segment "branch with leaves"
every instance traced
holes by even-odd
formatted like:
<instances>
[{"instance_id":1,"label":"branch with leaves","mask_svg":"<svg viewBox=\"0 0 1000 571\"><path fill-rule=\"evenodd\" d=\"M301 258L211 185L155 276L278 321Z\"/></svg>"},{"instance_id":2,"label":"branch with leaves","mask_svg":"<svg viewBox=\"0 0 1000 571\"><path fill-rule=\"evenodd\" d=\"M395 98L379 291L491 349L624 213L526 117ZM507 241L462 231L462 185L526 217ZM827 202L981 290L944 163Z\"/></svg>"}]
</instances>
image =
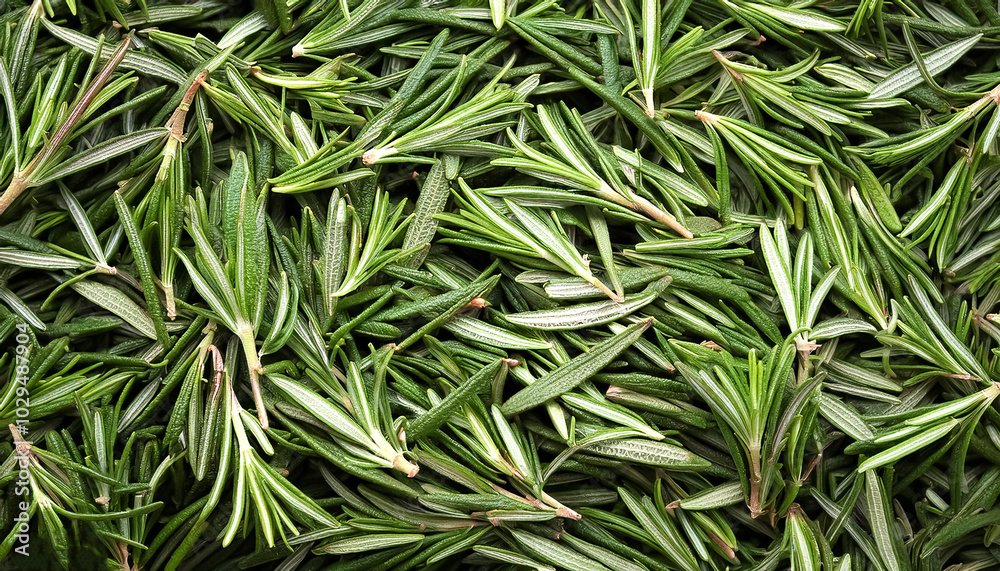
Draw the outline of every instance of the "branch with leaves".
<instances>
[{"instance_id":1,"label":"branch with leaves","mask_svg":"<svg viewBox=\"0 0 1000 571\"><path fill-rule=\"evenodd\" d=\"M361 569L799 570L995 568L1000 454L1000 273L999 12L986 2L778 2L774 0L631 0L415 3L398 0L136 1L0 2L0 256L0 484L0 567L169 571L198 568Z\"/></svg>"}]
</instances>

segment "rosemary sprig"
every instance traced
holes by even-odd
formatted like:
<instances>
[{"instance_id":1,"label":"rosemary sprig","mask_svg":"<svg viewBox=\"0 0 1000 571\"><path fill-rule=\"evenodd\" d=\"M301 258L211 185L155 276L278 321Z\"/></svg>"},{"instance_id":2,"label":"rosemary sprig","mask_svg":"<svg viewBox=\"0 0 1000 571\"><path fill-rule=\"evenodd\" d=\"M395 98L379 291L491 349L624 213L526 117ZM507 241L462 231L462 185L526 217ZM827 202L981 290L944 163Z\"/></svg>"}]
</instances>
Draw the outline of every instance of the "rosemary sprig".
<instances>
[{"instance_id":1,"label":"rosemary sprig","mask_svg":"<svg viewBox=\"0 0 1000 571\"><path fill-rule=\"evenodd\" d=\"M1000 142L1000 13L985 1L779 3L774 0L452 1L420 5L402 0L137 2L0 2L0 225L0 466L0 567L60 569L375 569L795 570L995 569L1000 485L1000 317Z\"/></svg>"}]
</instances>

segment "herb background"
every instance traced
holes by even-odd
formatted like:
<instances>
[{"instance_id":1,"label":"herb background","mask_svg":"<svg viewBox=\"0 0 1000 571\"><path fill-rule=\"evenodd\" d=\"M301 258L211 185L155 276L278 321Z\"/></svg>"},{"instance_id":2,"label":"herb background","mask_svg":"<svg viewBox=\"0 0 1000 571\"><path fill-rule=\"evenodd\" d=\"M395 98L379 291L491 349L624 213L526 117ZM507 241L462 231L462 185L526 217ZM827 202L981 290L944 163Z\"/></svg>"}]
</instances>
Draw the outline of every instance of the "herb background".
<instances>
[{"instance_id":1,"label":"herb background","mask_svg":"<svg viewBox=\"0 0 1000 571\"><path fill-rule=\"evenodd\" d=\"M0 569L146 570L563 569L587 571L817 569L895 571L1000 569L1000 431L997 305L1000 300L1000 13L991 1L569 0L284 0L226 1L0 0L0 393L0 549ZM30 500L30 556L16 553L18 502ZM18 448L32 459L27 472L17 468Z\"/></svg>"}]
</instances>

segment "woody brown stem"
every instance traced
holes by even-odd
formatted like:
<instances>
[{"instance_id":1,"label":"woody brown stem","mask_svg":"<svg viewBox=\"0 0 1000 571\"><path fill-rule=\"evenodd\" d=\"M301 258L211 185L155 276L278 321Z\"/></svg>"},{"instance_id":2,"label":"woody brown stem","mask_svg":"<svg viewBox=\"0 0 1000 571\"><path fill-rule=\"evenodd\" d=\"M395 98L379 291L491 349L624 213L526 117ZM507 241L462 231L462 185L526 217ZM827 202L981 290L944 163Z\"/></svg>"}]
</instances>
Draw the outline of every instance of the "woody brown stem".
<instances>
[{"instance_id":1,"label":"woody brown stem","mask_svg":"<svg viewBox=\"0 0 1000 571\"><path fill-rule=\"evenodd\" d=\"M182 128L191 104L198 89L205 81L207 77L207 72L202 71L195 79L182 98L181 102L175 110L165 126L171 130L171 136L175 138L182 138Z\"/></svg>"},{"instance_id":2,"label":"woody brown stem","mask_svg":"<svg viewBox=\"0 0 1000 571\"><path fill-rule=\"evenodd\" d=\"M2 214L13 202L21 193L29 187L29 183L28 179L24 178L21 173L16 173L7 189L5 191L0 197L0 214Z\"/></svg>"},{"instance_id":3,"label":"woody brown stem","mask_svg":"<svg viewBox=\"0 0 1000 571\"><path fill-rule=\"evenodd\" d=\"M630 191L631 198L627 198L614 190L610 185L603 183L601 188L595 191L598 196L646 215L650 218L666 225L685 238L692 238L693 234L670 215L648 200Z\"/></svg>"},{"instance_id":4,"label":"woody brown stem","mask_svg":"<svg viewBox=\"0 0 1000 571\"><path fill-rule=\"evenodd\" d=\"M602 282L598 278L591 276L588 281L600 290L612 300L616 302L619 302L623 301L623 298L612 291Z\"/></svg>"},{"instance_id":5,"label":"woody brown stem","mask_svg":"<svg viewBox=\"0 0 1000 571\"><path fill-rule=\"evenodd\" d=\"M691 232L682 225L672 216L663 211L658 207L643 197L638 195L633 195L633 201L636 209L653 219L666 225L685 238L693 238L693 233Z\"/></svg>"},{"instance_id":6,"label":"woody brown stem","mask_svg":"<svg viewBox=\"0 0 1000 571\"><path fill-rule=\"evenodd\" d=\"M124 58L132 39L131 32L124 39L108 61L84 93L78 100L61 126L25 168L15 173L11 182L8 187L0 197L0 216L9 207L20 194L33 185L32 176L39 167L46 164L69 136L71 132L117 67ZM99 58L99 53L94 56Z\"/></svg>"}]
</instances>

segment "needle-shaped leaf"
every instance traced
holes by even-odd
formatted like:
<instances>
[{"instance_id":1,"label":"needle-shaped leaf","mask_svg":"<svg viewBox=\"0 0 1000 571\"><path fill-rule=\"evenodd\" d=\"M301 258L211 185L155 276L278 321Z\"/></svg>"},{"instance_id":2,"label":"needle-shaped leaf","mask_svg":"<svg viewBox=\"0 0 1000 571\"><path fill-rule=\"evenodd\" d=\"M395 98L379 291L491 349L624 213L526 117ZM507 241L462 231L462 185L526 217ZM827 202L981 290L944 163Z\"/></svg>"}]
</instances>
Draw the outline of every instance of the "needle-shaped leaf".
<instances>
[{"instance_id":1,"label":"needle-shaped leaf","mask_svg":"<svg viewBox=\"0 0 1000 571\"><path fill-rule=\"evenodd\" d=\"M950 433L960 422L954 419L930 427L919 432L911 438L884 451L870 457L860 464L857 469L858 474L875 469L912 454L939 440Z\"/></svg>"},{"instance_id":2,"label":"needle-shaped leaf","mask_svg":"<svg viewBox=\"0 0 1000 571\"><path fill-rule=\"evenodd\" d=\"M13 153L15 169L20 169L22 162L21 157L22 153L20 129L11 79L4 61L0 59L0 93L3 97L7 116L7 124L10 130L10 140L8 148L12 149Z\"/></svg>"},{"instance_id":3,"label":"needle-shaped leaf","mask_svg":"<svg viewBox=\"0 0 1000 571\"><path fill-rule=\"evenodd\" d=\"M588 304L582 304L563 308L522 313L508 314L504 318L513 323L536 329L549 330L577 329L596 326L618 320L644 307L659 297L668 287L672 279L668 276L650 284L646 289L619 302L611 300Z\"/></svg>"},{"instance_id":4,"label":"needle-shaped leaf","mask_svg":"<svg viewBox=\"0 0 1000 571\"><path fill-rule=\"evenodd\" d=\"M77 260L56 254L25 251L6 248L0 248L0 263L29 268L33 268L49 270L72 269L77 269L84 265L84 264Z\"/></svg>"},{"instance_id":5,"label":"needle-shaped leaf","mask_svg":"<svg viewBox=\"0 0 1000 571\"><path fill-rule=\"evenodd\" d=\"M792 281L791 271L789 267L790 262L787 247L787 240L784 227L780 224L775 231L777 242L765 225L760 228L761 246L771 278L779 297L789 324L793 329L797 329L800 324L798 317L798 296L795 291L796 285ZM784 244L785 248L779 248L779 244Z\"/></svg>"},{"instance_id":6,"label":"needle-shaped leaf","mask_svg":"<svg viewBox=\"0 0 1000 571\"><path fill-rule=\"evenodd\" d=\"M585 571L605 571L609 569L601 563L556 542L527 532L514 529L511 533L515 539L529 554L548 563Z\"/></svg>"},{"instance_id":7,"label":"needle-shaped leaf","mask_svg":"<svg viewBox=\"0 0 1000 571\"><path fill-rule=\"evenodd\" d=\"M490 0L489 4L491 17L494 27L498 30L502 29L506 16L507 7L505 0Z\"/></svg>"},{"instance_id":8,"label":"needle-shaped leaf","mask_svg":"<svg viewBox=\"0 0 1000 571\"><path fill-rule=\"evenodd\" d=\"M571 390L598 372L606 366L622 352L635 342L652 323L651 318L629 326L625 331L606 339L591 347L589 351L565 363L539 379L534 383L515 394L503 404L502 410L505 415L512 415L538 406Z\"/></svg>"},{"instance_id":9,"label":"needle-shaped leaf","mask_svg":"<svg viewBox=\"0 0 1000 571\"><path fill-rule=\"evenodd\" d=\"M186 79L186 74L179 68L168 60L136 51L131 51L122 59L122 64L125 69L132 69L154 77L158 77L175 84L182 85ZM68 28L57 26L45 18L41 18L41 23L52 35L70 45L91 54L95 54L98 48L98 41L92 37ZM106 46L99 57L106 58L110 56L111 49Z\"/></svg>"},{"instance_id":10,"label":"needle-shaped leaf","mask_svg":"<svg viewBox=\"0 0 1000 571\"><path fill-rule=\"evenodd\" d=\"M921 84L923 79L916 63L914 62L898 68L890 73L872 88L868 96L871 100L894 97ZM937 75L948 69L979 43L982 38L982 34L977 34L967 38L941 46L924 55L923 59L928 72L932 75Z\"/></svg>"},{"instance_id":11,"label":"needle-shaped leaf","mask_svg":"<svg viewBox=\"0 0 1000 571\"><path fill-rule=\"evenodd\" d=\"M553 346L550 342L540 339L527 337L486 322L461 315L456 315L444 323L443 328L461 339L477 342L500 348L511 349L531 349L540 350L549 349Z\"/></svg>"},{"instance_id":12,"label":"needle-shaped leaf","mask_svg":"<svg viewBox=\"0 0 1000 571\"><path fill-rule=\"evenodd\" d=\"M537 560L520 553L497 547L484 545L477 545L473 547L474 551L488 558L502 562L520 566L529 567L538 571L555 571L556 567L545 564Z\"/></svg>"},{"instance_id":13,"label":"needle-shaped leaf","mask_svg":"<svg viewBox=\"0 0 1000 571\"><path fill-rule=\"evenodd\" d=\"M393 534L384 533L380 534L373 534L340 540L318 546L314 551L318 553L339 555L356 553L379 549L385 549L422 541L425 536L418 534Z\"/></svg>"},{"instance_id":14,"label":"needle-shaped leaf","mask_svg":"<svg viewBox=\"0 0 1000 571\"><path fill-rule=\"evenodd\" d=\"M132 252L141 280L143 293L146 300L147 308L156 332L157 339L166 349L172 345L172 341L167 333L162 314L162 304L158 295L150 262L135 224L133 213L117 191L114 195L115 206Z\"/></svg>"},{"instance_id":15,"label":"needle-shaped leaf","mask_svg":"<svg viewBox=\"0 0 1000 571\"><path fill-rule=\"evenodd\" d=\"M723 507L742 501L744 496L742 486L738 480L706 489L679 500L678 504L682 509L694 511L712 509Z\"/></svg>"},{"instance_id":16,"label":"needle-shaped leaf","mask_svg":"<svg viewBox=\"0 0 1000 571\"><path fill-rule=\"evenodd\" d=\"M157 339L156 331L152 320L146 312L142 309L128 296L116 288L94 281L83 280L70 285L75 291L95 304L109 311L140 331L144 335L152 339Z\"/></svg>"},{"instance_id":17,"label":"needle-shaped leaf","mask_svg":"<svg viewBox=\"0 0 1000 571\"><path fill-rule=\"evenodd\" d=\"M67 207L74 222L84 240L88 253L95 260L102 266L108 266L104 251L84 210L76 198L64 185L59 185L60 194Z\"/></svg>"},{"instance_id":18,"label":"needle-shaped leaf","mask_svg":"<svg viewBox=\"0 0 1000 571\"><path fill-rule=\"evenodd\" d=\"M491 384L500 383L506 374L507 366L502 360L496 360L478 371L449 394L432 408L406 425L407 438L414 440L419 439L448 421L451 416L467 399L474 398L477 393L484 392Z\"/></svg>"},{"instance_id":19,"label":"needle-shaped leaf","mask_svg":"<svg viewBox=\"0 0 1000 571\"><path fill-rule=\"evenodd\" d=\"M450 191L450 185L447 178L444 160L440 159L429 170L421 188L420 194L415 206L414 218L407 228L402 247L404 251L419 247L418 251L410 256L408 263L411 267L418 268L424 260L439 223L435 217L444 210Z\"/></svg>"},{"instance_id":20,"label":"needle-shaped leaf","mask_svg":"<svg viewBox=\"0 0 1000 571\"><path fill-rule=\"evenodd\" d=\"M285 393L298 405L328 426L338 435L356 444L364 446L370 444L371 440L358 424L339 407L331 404L324 398L317 393L298 382L282 375L271 375L270 380L277 388Z\"/></svg>"},{"instance_id":21,"label":"needle-shaped leaf","mask_svg":"<svg viewBox=\"0 0 1000 571\"><path fill-rule=\"evenodd\" d=\"M739 6L761 13L772 18L776 21L802 30L834 32L845 31L846 27L843 23L813 11L789 8L784 8L771 5L749 2L739 2ZM726 4L737 10L737 5L727 1Z\"/></svg>"},{"instance_id":22,"label":"needle-shaped leaf","mask_svg":"<svg viewBox=\"0 0 1000 571\"><path fill-rule=\"evenodd\" d=\"M34 179L35 184L44 184L70 175L99 164L105 163L114 158L129 152L161 138L167 133L166 129L160 128L151 128L109 139L48 169L37 174Z\"/></svg>"},{"instance_id":23,"label":"needle-shaped leaf","mask_svg":"<svg viewBox=\"0 0 1000 571\"><path fill-rule=\"evenodd\" d=\"M896 541L896 533L893 516L885 497L885 491L881 480L874 470L870 470L864 473L865 485L865 495L867 507L867 513L875 543L879 549L882 561L890 571L904 571L910 569L907 558L902 557L896 552L902 541Z\"/></svg>"}]
</instances>

